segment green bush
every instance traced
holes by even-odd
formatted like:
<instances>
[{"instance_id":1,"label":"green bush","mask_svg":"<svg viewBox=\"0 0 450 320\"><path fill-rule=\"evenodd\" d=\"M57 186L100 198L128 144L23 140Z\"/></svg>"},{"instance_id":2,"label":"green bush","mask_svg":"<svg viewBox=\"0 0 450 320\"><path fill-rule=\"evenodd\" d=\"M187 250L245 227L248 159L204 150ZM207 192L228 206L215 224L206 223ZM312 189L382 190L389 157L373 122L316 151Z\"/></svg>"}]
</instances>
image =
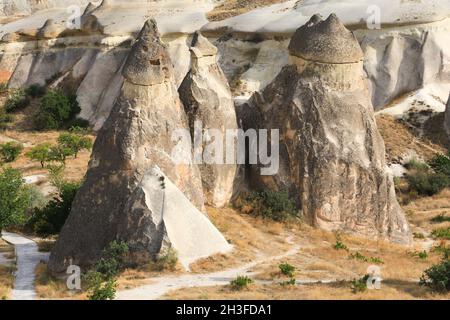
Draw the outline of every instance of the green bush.
<instances>
[{"instance_id":1,"label":"green bush","mask_svg":"<svg viewBox=\"0 0 450 320\"><path fill-rule=\"evenodd\" d=\"M58 162L64 165L65 165L67 157L74 155L74 153L73 149L64 146L60 144L54 146L52 146L49 151L49 160L52 161Z\"/></svg>"},{"instance_id":2,"label":"green bush","mask_svg":"<svg viewBox=\"0 0 450 320\"><path fill-rule=\"evenodd\" d=\"M441 215L436 216L431 219L431 222L436 223L450 222L450 217L445 216L444 214L439 214Z\"/></svg>"},{"instance_id":3,"label":"green bush","mask_svg":"<svg viewBox=\"0 0 450 320\"><path fill-rule=\"evenodd\" d=\"M333 246L334 249L337 250L342 250L349 251L348 247L342 242L339 240L337 240L335 244Z\"/></svg>"},{"instance_id":4,"label":"green bush","mask_svg":"<svg viewBox=\"0 0 450 320\"><path fill-rule=\"evenodd\" d=\"M38 84L33 84L29 86L25 91L26 94L31 97L34 98L42 97L46 92L46 88L45 87Z\"/></svg>"},{"instance_id":5,"label":"green bush","mask_svg":"<svg viewBox=\"0 0 450 320\"><path fill-rule=\"evenodd\" d=\"M59 145L71 151L71 152L76 159L79 152L80 151L84 149L87 150L91 150L91 149L93 145L92 140L88 137L78 133L63 133L59 136L58 141Z\"/></svg>"},{"instance_id":6,"label":"green bush","mask_svg":"<svg viewBox=\"0 0 450 320\"><path fill-rule=\"evenodd\" d=\"M265 190L258 192L252 192L238 199L235 204L238 209L244 212L255 216L259 216L277 221L287 221L293 218L298 218L299 214L294 201L290 199L287 192L274 192Z\"/></svg>"},{"instance_id":7,"label":"green bush","mask_svg":"<svg viewBox=\"0 0 450 320\"><path fill-rule=\"evenodd\" d=\"M56 90L51 90L45 94L45 95L41 100L39 111L36 115L34 122L36 129L41 130L53 130L62 128L64 124L74 118L81 110L76 100L76 96L73 95L69 96L65 95L62 91Z\"/></svg>"},{"instance_id":8,"label":"green bush","mask_svg":"<svg viewBox=\"0 0 450 320\"><path fill-rule=\"evenodd\" d=\"M101 259L97 263L95 269L98 273L99 272L107 278L115 277L123 268L125 264L126 257L129 251L129 247L125 242L113 241L103 250Z\"/></svg>"},{"instance_id":9,"label":"green bush","mask_svg":"<svg viewBox=\"0 0 450 320\"><path fill-rule=\"evenodd\" d=\"M23 89L17 89L13 91L12 91L9 96L6 102L4 107L7 113L8 112L14 112L22 109L26 107L30 104L30 100Z\"/></svg>"},{"instance_id":10,"label":"green bush","mask_svg":"<svg viewBox=\"0 0 450 320\"><path fill-rule=\"evenodd\" d=\"M110 278L105 280L104 276L100 272L94 271L90 271L84 278L88 284L87 288L88 294L88 300L114 300L115 298L116 290L117 286L117 282L116 278Z\"/></svg>"},{"instance_id":11,"label":"green bush","mask_svg":"<svg viewBox=\"0 0 450 320\"><path fill-rule=\"evenodd\" d=\"M4 130L8 128L8 124L12 123L13 122L15 118L14 115L10 114L4 112L4 109L0 109L0 130Z\"/></svg>"},{"instance_id":12,"label":"green bush","mask_svg":"<svg viewBox=\"0 0 450 320\"><path fill-rule=\"evenodd\" d=\"M80 184L74 183L65 183L62 187L62 189L58 195L48 202L46 206L42 208L35 208L25 227L29 231L33 232L42 237L59 234L66 220L70 213L73 201L79 188Z\"/></svg>"},{"instance_id":13,"label":"green bush","mask_svg":"<svg viewBox=\"0 0 450 320\"><path fill-rule=\"evenodd\" d=\"M450 227L446 228L442 228L434 230L433 231L431 234L433 237L433 238L440 239L450 240Z\"/></svg>"},{"instance_id":14,"label":"green bush","mask_svg":"<svg viewBox=\"0 0 450 320\"><path fill-rule=\"evenodd\" d=\"M425 171L429 169L429 166L425 163L415 159L413 159L404 165L404 166L406 169L411 170L421 171Z\"/></svg>"},{"instance_id":15,"label":"green bush","mask_svg":"<svg viewBox=\"0 0 450 320\"><path fill-rule=\"evenodd\" d=\"M442 154L440 154L436 156L430 161L430 166L432 167L435 172L440 173L447 176L448 177L450 177L450 157Z\"/></svg>"},{"instance_id":16,"label":"green bush","mask_svg":"<svg viewBox=\"0 0 450 320\"><path fill-rule=\"evenodd\" d=\"M87 284L88 298L91 300L111 300L115 298L117 283L116 277L120 271L124 268L127 255L129 251L129 247L125 242L113 241L102 251L101 259L96 263L93 269L86 274L85 279Z\"/></svg>"},{"instance_id":17,"label":"green bush","mask_svg":"<svg viewBox=\"0 0 450 320\"><path fill-rule=\"evenodd\" d=\"M0 84L0 94L3 94L8 92L8 84L7 82L3 82L1 83Z\"/></svg>"},{"instance_id":18,"label":"green bush","mask_svg":"<svg viewBox=\"0 0 450 320\"><path fill-rule=\"evenodd\" d=\"M450 291L450 260L447 255L439 264L435 265L424 271L424 272L420 280L420 284L428 287L433 290L441 293L445 293Z\"/></svg>"},{"instance_id":19,"label":"green bush","mask_svg":"<svg viewBox=\"0 0 450 320\"><path fill-rule=\"evenodd\" d=\"M248 287L253 281L252 279L246 276L238 276L238 277L230 282L230 284L233 290L241 290Z\"/></svg>"},{"instance_id":20,"label":"green bush","mask_svg":"<svg viewBox=\"0 0 450 320\"><path fill-rule=\"evenodd\" d=\"M178 263L178 256L177 252L173 248L169 248L165 253L159 255L155 260L151 262L149 266L150 270L160 272L166 270L173 271L175 270Z\"/></svg>"},{"instance_id":21,"label":"green bush","mask_svg":"<svg viewBox=\"0 0 450 320\"><path fill-rule=\"evenodd\" d=\"M293 278L295 275L295 267L287 263L283 263L279 265L279 269L282 274L287 276L291 278Z\"/></svg>"},{"instance_id":22,"label":"green bush","mask_svg":"<svg viewBox=\"0 0 450 320\"><path fill-rule=\"evenodd\" d=\"M365 276L359 279L355 279L352 281L351 282L351 288L353 292L353 293L357 293L366 291L368 289L367 284L367 282L370 276L369 275L365 275Z\"/></svg>"},{"instance_id":23,"label":"green bush","mask_svg":"<svg viewBox=\"0 0 450 320\"><path fill-rule=\"evenodd\" d=\"M0 147L0 156L2 161L6 163L9 163L15 161L21 153L23 149L23 145L19 143L15 142L6 142L8 143L1 144Z\"/></svg>"},{"instance_id":24,"label":"green bush","mask_svg":"<svg viewBox=\"0 0 450 320\"><path fill-rule=\"evenodd\" d=\"M82 118L78 118L78 117L69 122L69 127L72 128L81 128L86 129L90 127L90 122L87 120Z\"/></svg>"},{"instance_id":25,"label":"green bush","mask_svg":"<svg viewBox=\"0 0 450 320\"><path fill-rule=\"evenodd\" d=\"M290 280L280 282L280 285L283 286L292 286L296 285L296 280L295 278L291 278Z\"/></svg>"},{"instance_id":26,"label":"green bush","mask_svg":"<svg viewBox=\"0 0 450 320\"><path fill-rule=\"evenodd\" d=\"M27 153L26 154L27 157L34 161L36 161L40 162L42 168L44 168L45 164L46 163L50 161L51 161L50 150L51 152L51 146L49 143L45 143L34 147Z\"/></svg>"},{"instance_id":27,"label":"green bush","mask_svg":"<svg viewBox=\"0 0 450 320\"><path fill-rule=\"evenodd\" d=\"M421 195L426 196L431 196L438 193L450 185L450 181L449 177L444 174L440 173L424 172L418 172L406 175L410 188L416 191Z\"/></svg>"},{"instance_id":28,"label":"green bush","mask_svg":"<svg viewBox=\"0 0 450 320\"><path fill-rule=\"evenodd\" d=\"M10 226L22 224L25 220L25 213L29 206L30 201L29 194L26 190L22 176L19 170L8 168L4 168L0 174L0 232Z\"/></svg>"}]
</instances>

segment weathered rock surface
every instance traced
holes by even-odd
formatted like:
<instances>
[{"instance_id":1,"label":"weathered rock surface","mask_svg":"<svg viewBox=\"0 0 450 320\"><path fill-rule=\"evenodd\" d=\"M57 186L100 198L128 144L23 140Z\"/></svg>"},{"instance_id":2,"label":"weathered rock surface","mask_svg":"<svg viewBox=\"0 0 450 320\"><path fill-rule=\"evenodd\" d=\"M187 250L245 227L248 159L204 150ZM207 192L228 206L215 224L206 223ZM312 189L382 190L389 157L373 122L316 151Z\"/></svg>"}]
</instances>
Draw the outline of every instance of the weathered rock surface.
<instances>
[{"instance_id":1,"label":"weathered rock surface","mask_svg":"<svg viewBox=\"0 0 450 320\"><path fill-rule=\"evenodd\" d=\"M411 238L408 224L396 199L393 181L386 166L384 143L377 129L366 81L364 77L362 56L358 53L356 40L335 16L331 15L326 21L312 20L304 26L298 29L290 45L290 62L277 77L261 94L255 94L248 105L242 110L246 128L280 129L280 171L274 176L260 176L258 167L252 167L251 176L253 187L287 190L294 196L302 210L305 219L315 226L328 230L343 230L375 238L386 239L401 243L409 243ZM341 46L333 49L325 56L321 46L303 48L295 43L298 39L313 38L318 31L321 37L342 37ZM306 50L310 57L315 57L314 50L318 50L322 57L321 62L304 59ZM353 48L350 56L359 58L348 60L348 56L335 51L344 48ZM332 30L332 34L323 33L322 30Z\"/></svg>"},{"instance_id":2,"label":"weathered rock surface","mask_svg":"<svg viewBox=\"0 0 450 320\"><path fill-rule=\"evenodd\" d=\"M446 107L445 114L445 124L444 122L445 130L446 130L449 137L450 139L450 94L448 100Z\"/></svg>"},{"instance_id":3,"label":"weathered rock surface","mask_svg":"<svg viewBox=\"0 0 450 320\"><path fill-rule=\"evenodd\" d=\"M125 210L127 214L118 228L118 238L127 240L128 244L138 252L152 255L163 254L167 252L169 248L176 250L179 262L188 270L189 264L198 259L218 253L224 253L231 250L231 246L203 213L193 206L183 193L169 180L159 168L155 167L147 172L138 186L128 200Z\"/></svg>"},{"instance_id":4,"label":"weathered rock surface","mask_svg":"<svg viewBox=\"0 0 450 320\"><path fill-rule=\"evenodd\" d=\"M236 114L232 96L227 80L216 60L217 48L210 43L207 39L197 32L194 36L191 48L192 58L192 66L190 71L179 88L180 97L184 105L189 121L191 133L207 134L207 130L214 130L217 135L207 137L208 141L194 141L194 145L201 146L205 153L206 149L209 143L214 142L218 137L222 141L223 151L232 152L232 150L226 150L226 130L237 130ZM201 174L204 193L209 204L218 207L222 207L229 203L233 193L233 186L236 170L236 164L226 164L225 153L218 157L213 153L208 153L211 158L220 159L217 163L212 164L202 157L199 166ZM196 127L195 122L200 123L200 128Z\"/></svg>"},{"instance_id":5,"label":"weathered rock surface","mask_svg":"<svg viewBox=\"0 0 450 320\"><path fill-rule=\"evenodd\" d=\"M121 240L126 240L131 231L123 226L132 225L149 216L147 203L142 210L135 206L136 195L142 188L143 178L154 166L158 166L165 175L200 210L203 206L203 198L200 174L196 166L188 164L179 165L177 158L191 158L191 148L190 138L181 142L172 140L172 133L176 130L188 128L187 120L174 82L172 65L165 46L161 41L154 21L149 21L144 26L126 61L122 72L124 79L120 95L107 121L100 131L96 140L85 181L74 201L71 213L52 252L49 263L49 269L53 272L62 272L70 261L83 266L94 262L107 244L122 235ZM149 258L155 255L155 240L161 246L160 240L156 234L146 232L152 229L150 223L141 225L140 231L133 230L133 240L130 248L133 253Z\"/></svg>"}]
</instances>

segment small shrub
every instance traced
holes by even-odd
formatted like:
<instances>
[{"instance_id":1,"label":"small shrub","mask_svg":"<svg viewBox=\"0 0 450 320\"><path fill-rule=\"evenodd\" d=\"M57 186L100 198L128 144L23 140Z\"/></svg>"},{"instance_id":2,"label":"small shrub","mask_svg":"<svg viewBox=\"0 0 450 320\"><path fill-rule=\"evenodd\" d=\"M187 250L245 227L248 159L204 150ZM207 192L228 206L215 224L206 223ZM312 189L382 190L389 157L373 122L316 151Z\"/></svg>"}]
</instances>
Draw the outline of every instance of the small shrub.
<instances>
[{"instance_id":1,"label":"small shrub","mask_svg":"<svg viewBox=\"0 0 450 320\"><path fill-rule=\"evenodd\" d=\"M414 231L413 236L414 238L419 239L425 239L426 237L423 233L415 232Z\"/></svg>"},{"instance_id":2,"label":"small shrub","mask_svg":"<svg viewBox=\"0 0 450 320\"><path fill-rule=\"evenodd\" d=\"M90 127L90 122L87 120L82 118L78 118L78 117L69 122L69 127L72 128L81 128L86 129Z\"/></svg>"},{"instance_id":3,"label":"small shrub","mask_svg":"<svg viewBox=\"0 0 450 320\"><path fill-rule=\"evenodd\" d=\"M60 144L53 146L50 147L49 154L49 160L61 163L64 166L68 157L74 155L74 150L70 148Z\"/></svg>"},{"instance_id":4,"label":"small shrub","mask_svg":"<svg viewBox=\"0 0 450 320\"><path fill-rule=\"evenodd\" d=\"M129 246L124 242L114 241L109 244L107 248L103 250L101 259L97 263L95 269L107 278L115 277L123 268L125 264L126 257L129 251Z\"/></svg>"},{"instance_id":5,"label":"small shrub","mask_svg":"<svg viewBox=\"0 0 450 320\"><path fill-rule=\"evenodd\" d=\"M418 192L418 194L425 196L431 196L437 194L445 188L450 185L450 179L445 175L441 173L423 172L419 172L407 175L407 179L411 189L412 189Z\"/></svg>"},{"instance_id":6,"label":"small shrub","mask_svg":"<svg viewBox=\"0 0 450 320\"><path fill-rule=\"evenodd\" d=\"M8 92L8 84L7 82L3 82L1 83L0 84L0 94L3 94Z\"/></svg>"},{"instance_id":7,"label":"small shrub","mask_svg":"<svg viewBox=\"0 0 450 320\"><path fill-rule=\"evenodd\" d=\"M246 213L252 214L255 216L259 216L281 222L287 221L293 218L298 218L299 213L297 209L294 201L290 199L287 192L274 192L265 190L258 192L252 192L239 199L236 203L236 207L240 210Z\"/></svg>"},{"instance_id":8,"label":"small shrub","mask_svg":"<svg viewBox=\"0 0 450 320\"><path fill-rule=\"evenodd\" d=\"M31 97L34 98L42 97L46 92L46 91L45 87L38 84L33 84L29 86L25 91L26 94Z\"/></svg>"},{"instance_id":9,"label":"small shrub","mask_svg":"<svg viewBox=\"0 0 450 320\"><path fill-rule=\"evenodd\" d=\"M241 290L248 287L253 281L252 279L246 276L238 276L238 277L230 282L230 284L233 290Z\"/></svg>"},{"instance_id":10,"label":"small shrub","mask_svg":"<svg viewBox=\"0 0 450 320\"><path fill-rule=\"evenodd\" d=\"M434 169L435 172L443 174L447 176L448 177L450 177L450 160L449 156L441 154L439 154L434 157L430 162L430 167Z\"/></svg>"},{"instance_id":11,"label":"small shrub","mask_svg":"<svg viewBox=\"0 0 450 320\"><path fill-rule=\"evenodd\" d=\"M0 156L2 161L6 163L9 163L15 161L21 153L23 149L23 145L19 143L15 142L6 142L8 143L1 144L0 147Z\"/></svg>"},{"instance_id":12,"label":"small shrub","mask_svg":"<svg viewBox=\"0 0 450 320\"><path fill-rule=\"evenodd\" d=\"M425 251L416 252L412 252L411 255L414 257L416 257L422 260L426 260L428 258L428 254L427 251L423 250Z\"/></svg>"},{"instance_id":13,"label":"small shrub","mask_svg":"<svg viewBox=\"0 0 450 320\"><path fill-rule=\"evenodd\" d=\"M117 284L117 280L114 278L105 279L103 275L99 272L95 271L91 271L85 276L85 280L87 284L88 298L90 300L113 300L115 299Z\"/></svg>"},{"instance_id":14,"label":"small shrub","mask_svg":"<svg viewBox=\"0 0 450 320\"><path fill-rule=\"evenodd\" d=\"M450 240L450 227L446 228L440 228L435 230L430 234L434 237L432 238L441 239Z\"/></svg>"},{"instance_id":15,"label":"small shrub","mask_svg":"<svg viewBox=\"0 0 450 320\"><path fill-rule=\"evenodd\" d=\"M368 262L369 260L369 258L363 255L359 252L354 252L356 253L351 253L349 257L352 259L359 260L359 261Z\"/></svg>"},{"instance_id":16,"label":"small shrub","mask_svg":"<svg viewBox=\"0 0 450 320\"><path fill-rule=\"evenodd\" d=\"M45 94L41 101L39 108L39 111L36 115L34 122L36 129L41 130L54 130L62 128L64 124L75 117L81 110L76 100L76 96L67 96L62 91L56 90L51 90Z\"/></svg>"},{"instance_id":17,"label":"small shrub","mask_svg":"<svg viewBox=\"0 0 450 320\"><path fill-rule=\"evenodd\" d=\"M450 222L450 217L447 217L443 214L439 214L441 215L436 216L431 219L431 222L436 223Z\"/></svg>"},{"instance_id":18,"label":"small shrub","mask_svg":"<svg viewBox=\"0 0 450 320\"><path fill-rule=\"evenodd\" d=\"M28 230L33 232L42 237L47 237L51 235L55 235L59 233L71 211L72 203L79 188L80 184L76 183L65 183L62 187L62 189L59 194L50 201L48 203L44 208L35 208L25 227Z\"/></svg>"},{"instance_id":19,"label":"small shrub","mask_svg":"<svg viewBox=\"0 0 450 320\"><path fill-rule=\"evenodd\" d=\"M351 288L354 294L355 293L364 292L368 289L367 286L367 282L370 276L369 275L365 275L365 276L359 279L355 279L352 281L351 282Z\"/></svg>"},{"instance_id":20,"label":"small shrub","mask_svg":"<svg viewBox=\"0 0 450 320\"><path fill-rule=\"evenodd\" d=\"M159 255L156 259L156 260L151 263L150 264L150 268L151 270L160 272L165 270L174 271L176 268L178 261L178 255L175 249L170 248L164 253Z\"/></svg>"},{"instance_id":21,"label":"small shrub","mask_svg":"<svg viewBox=\"0 0 450 320\"><path fill-rule=\"evenodd\" d=\"M379 264L384 264L384 262L381 258L375 257L370 257L369 260L370 263Z\"/></svg>"},{"instance_id":22,"label":"small shrub","mask_svg":"<svg viewBox=\"0 0 450 320\"><path fill-rule=\"evenodd\" d=\"M427 164L416 159L413 159L404 165L404 166L407 170L426 171L430 168L429 167Z\"/></svg>"},{"instance_id":23,"label":"small shrub","mask_svg":"<svg viewBox=\"0 0 450 320\"><path fill-rule=\"evenodd\" d=\"M5 108L6 112L13 112L18 111L28 106L30 102L30 100L23 89L16 89L9 95L8 99L5 104L4 108Z\"/></svg>"},{"instance_id":24,"label":"small shrub","mask_svg":"<svg viewBox=\"0 0 450 320\"><path fill-rule=\"evenodd\" d=\"M445 293L450 291L450 260L448 257L444 257L444 258L440 263L435 265L424 271L424 272L420 280L420 284L428 287L433 290L441 293Z\"/></svg>"},{"instance_id":25,"label":"small shrub","mask_svg":"<svg viewBox=\"0 0 450 320\"><path fill-rule=\"evenodd\" d=\"M432 252L440 254L444 255L442 256L444 257L449 257L450 255L450 247L445 244L447 243L443 242L442 243L432 248Z\"/></svg>"},{"instance_id":26,"label":"small shrub","mask_svg":"<svg viewBox=\"0 0 450 320\"><path fill-rule=\"evenodd\" d=\"M292 279L280 282L280 285L283 286L292 286L296 285L296 279L294 278L290 278Z\"/></svg>"},{"instance_id":27,"label":"small shrub","mask_svg":"<svg viewBox=\"0 0 450 320\"><path fill-rule=\"evenodd\" d=\"M8 124L12 123L15 119L14 115L10 114L4 112L4 109L0 109L0 130L4 130L8 128Z\"/></svg>"},{"instance_id":28,"label":"small shrub","mask_svg":"<svg viewBox=\"0 0 450 320\"><path fill-rule=\"evenodd\" d=\"M279 269L282 274L291 278L293 278L295 274L295 267L287 263L283 263L279 265Z\"/></svg>"},{"instance_id":29,"label":"small shrub","mask_svg":"<svg viewBox=\"0 0 450 320\"><path fill-rule=\"evenodd\" d=\"M342 250L349 251L348 247L342 242L339 240L337 240L335 244L333 246L334 249L337 250Z\"/></svg>"}]
</instances>

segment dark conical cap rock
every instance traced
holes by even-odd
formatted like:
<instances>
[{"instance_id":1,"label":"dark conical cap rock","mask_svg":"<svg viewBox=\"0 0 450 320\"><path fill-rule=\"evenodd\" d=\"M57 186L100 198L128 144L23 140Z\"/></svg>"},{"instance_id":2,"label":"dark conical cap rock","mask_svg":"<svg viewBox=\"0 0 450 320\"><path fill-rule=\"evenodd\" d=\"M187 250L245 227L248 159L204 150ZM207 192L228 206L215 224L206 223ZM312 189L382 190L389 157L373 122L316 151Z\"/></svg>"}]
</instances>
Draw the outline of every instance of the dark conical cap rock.
<instances>
[{"instance_id":1,"label":"dark conical cap rock","mask_svg":"<svg viewBox=\"0 0 450 320\"><path fill-rule=\"evenodd\" d=\"M315 15L304 25L296 31L291 40L289 47L290 54L309 61L324 63L334 63L338 64L347 63L355 63L363 60L363 53L359 44L353 33L345 27L335 14L331 14L326 20L322 20L320 15Z\"/></svg>"},{"instance_id":2,"label":"dark conical cap rock","mask_svg":"<svg viewBox=\"0 0 450 320\"><path fill-rule=\"evenodd\" d=\"M197 58L199 58L207 56L214 56L217 54L218 50L213 44L198 31L194 34L190 50Z\"/></svg>"},{"instance_id":3,"label":"dark conical cap rock","mask_svg":"<svg viewBox=\"0 0 450 320\"><path fill-rule=\"evenodd\" d=\"M173 71L172 64L166 47L161 41L156 21L152 19L146 22L141 30L135 43L130 51L122 73L126 80L137 85L148 85L161 84L167 79L171 78Z\"/></svg>"}]
</instances>

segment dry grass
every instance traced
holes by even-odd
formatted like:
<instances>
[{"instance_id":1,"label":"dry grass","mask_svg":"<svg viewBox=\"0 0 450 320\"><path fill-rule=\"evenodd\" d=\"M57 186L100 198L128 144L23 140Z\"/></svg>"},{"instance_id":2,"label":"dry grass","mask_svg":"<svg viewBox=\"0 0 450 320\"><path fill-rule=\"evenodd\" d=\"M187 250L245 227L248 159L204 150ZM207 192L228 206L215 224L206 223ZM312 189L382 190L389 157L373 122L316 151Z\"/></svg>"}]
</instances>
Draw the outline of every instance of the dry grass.
<instances>
[{"instance_id":1,"label":"dry grass","mask_svg":"<svg viewBox=\"0 0 450 320\"><path fill-rule=\"evenodd\" d=\"M192 271L200 273L216 271L234 267L252 261L258 256L268 255L271 256L276 255L287 250L291 245L286 243L285 228L282 224L276 222L259 219L246 215L241 214L232 208L219 209L208 207L207 211L212 222L222 233L229 242L233 245L234 249L230 254L221 254L200 260L190 266Z\"/></svg>"},{"instance_id":2,"label":"dry grass","mask_svg":"<svg viewBox=\"0 0 450 320\"><path fill-rule=\"evenodd\" d=\"M445 146L432 143L432 142L424 138L420 138L404 123L391 116L385 115L378 115L376 118L378 128L385 142L387 158L390 163L399 161L409 150L413 150L422 158L427 161L434 157L438 153L446 153Z\"/></svg>"},{"instance_id":3,"label":"dry grass","mask_svg":"<svg viewBox=\"0 0 450 320\"><path fill-rule=\"evenodd\" d=\"M8 266L0 265L0 300L4 300L8 299L9 296L13 287L14 279L13 273L15 269L15 267L11 265L12 266Z\"/></svg>"},{"instance_id":4,"label":"dry grass","mask_svg":"<svg viewBox=\"0 0 450 320\"><path fill-rule=\"evenodd\" d=\"M450 294L442 295L434 294L412 282L402 281L383 281L382 286L380 290L370 290L360 293L353 293L348 282L341 282L330 284L298 285L288 287L277 284L255 284L251 286L247 290L235 291L226 286L188 288L170 292L163 297L163 299L178 300L182 299L203 300L217 300L219 299L232 300L236 299L241 300L257 299L255 300L401 300L424 299L438 299L447 300L450 298Z\"/></svg>"},{"instance_id":5,"label":"dry grass","mask_svg":"<svg viewBox=\"0 0 450 320\"><path fill-rule=\"evenodd\" d=\"M36 241L36 244L37 242L39 252L50 252L53 248L56 242L56 240L41 239Z\"/></svg>"},{"instance_id":6,"label":"dry grass","mask_svg":"<svg viewBox=\"0 0 450 320\"><path fill-rule=\"evenodd\" d=\"M41 262L36 268L35 272L36 276L35 285L38 299L65 299L82 300L86 299L86 294L82 292L76 291L69 291L66 285L65 280L56 278L49 274L46 264Z\"/></svg>"},{"instance_id":7,"label":"dry grass","mask_svg":"<svg viewBox=\"0 0 450 320\"><path fill-rule=\"evenodd\" d=\"M207 14L207 18L211 21L219 21L252 11L257 8L273 5L274 4L286 2L288 0L225 0L219 5L215 7L212 11Z\"/></svg>"}]
</instances>

